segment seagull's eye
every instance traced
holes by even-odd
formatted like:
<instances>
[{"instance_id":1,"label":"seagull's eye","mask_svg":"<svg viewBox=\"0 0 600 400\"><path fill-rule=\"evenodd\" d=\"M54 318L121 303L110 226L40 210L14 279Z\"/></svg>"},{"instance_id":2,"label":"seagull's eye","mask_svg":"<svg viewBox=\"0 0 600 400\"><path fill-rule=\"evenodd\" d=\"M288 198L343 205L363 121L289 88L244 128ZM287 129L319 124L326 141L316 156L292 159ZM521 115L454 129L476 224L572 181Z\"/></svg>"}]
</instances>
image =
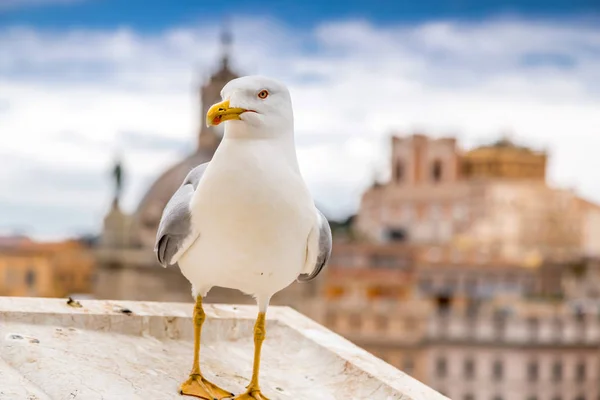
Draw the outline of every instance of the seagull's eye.
<instances>
[{"instance_id":1,"label":"seagull's eye","mask_svg":"<svg viewBox=\"0 0 600 400\"><path fill-rule=\"evenodd\" d=\"M258 97L261 99L266 99L268 97L269 93L267 90L263 90L258 93Z\"/></svg>"}]
</instances>

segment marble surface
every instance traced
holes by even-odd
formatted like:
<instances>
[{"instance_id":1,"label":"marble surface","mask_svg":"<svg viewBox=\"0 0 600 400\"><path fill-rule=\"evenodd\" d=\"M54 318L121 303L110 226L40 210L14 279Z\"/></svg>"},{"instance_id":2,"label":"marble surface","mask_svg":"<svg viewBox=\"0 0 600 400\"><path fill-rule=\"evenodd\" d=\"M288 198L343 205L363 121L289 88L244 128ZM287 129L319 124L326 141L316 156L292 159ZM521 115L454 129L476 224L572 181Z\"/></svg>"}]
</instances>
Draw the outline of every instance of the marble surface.
<instances>
[{"instance_id":1,"label":"marble surface","mask_svg":"<svg viewBox=\"0 0 600 400\"><path fill-rule=\"evenodd\" d=\"M0 297L0 400L139 400L194 399L178 395L178 385L186 378L192 363L193 349L192 304L115 301L81 300L79 305L68 305L66 299L12 298ZM261 377L263 392L273 400L295 399L332 400L336 399L403 400L449 400L442 395L288 307L270 307L267 317L267 337L264 344ZM205 305L207 317L203 332L201 366L207 378L236 394L242 392L251 374L253 348L252 329L256 312L256 306Z\"/></svg>"}]
</instances>

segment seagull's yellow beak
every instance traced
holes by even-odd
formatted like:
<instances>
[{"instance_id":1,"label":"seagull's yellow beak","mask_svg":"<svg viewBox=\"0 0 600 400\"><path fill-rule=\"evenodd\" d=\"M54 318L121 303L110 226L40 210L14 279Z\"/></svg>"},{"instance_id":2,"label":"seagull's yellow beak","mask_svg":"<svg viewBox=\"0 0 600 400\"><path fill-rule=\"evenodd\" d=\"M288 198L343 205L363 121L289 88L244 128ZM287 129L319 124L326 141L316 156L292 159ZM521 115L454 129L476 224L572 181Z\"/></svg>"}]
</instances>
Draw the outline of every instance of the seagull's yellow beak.
<instances>
[{"instance_id":1,"label":"seagull's yellow beak","mask_svg":"<svg viewBox=\"0 0 600 400\"><path fill-rule=\"evenodd\" d=\"M241 120L240 115L248 110L241 108L230 108L230 103L229 99L211 106L206 115L206 120L207 126L214 126L218 125L222 122L229 120Z\"/></svg>"}]
</instances>

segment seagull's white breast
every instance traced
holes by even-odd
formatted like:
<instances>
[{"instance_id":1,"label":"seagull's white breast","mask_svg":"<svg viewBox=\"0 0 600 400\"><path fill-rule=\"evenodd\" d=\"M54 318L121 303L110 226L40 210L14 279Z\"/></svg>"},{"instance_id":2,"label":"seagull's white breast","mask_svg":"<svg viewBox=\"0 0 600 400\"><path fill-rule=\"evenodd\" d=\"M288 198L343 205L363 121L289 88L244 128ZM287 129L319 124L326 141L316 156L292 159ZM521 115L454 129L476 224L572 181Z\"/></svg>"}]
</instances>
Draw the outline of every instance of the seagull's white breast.
<instances>
[{"instance_id":1,"label":"seagull's white breast","mask_svg":"<svg viewBox=\"0 0 600 400\"><path fill-rule=\"evenodd\" d=\"M238 289L248 294L269 296L291 284L302 270L306 257L307 239L315 218L314 203L300 174L294 166L295 157L291 160L282 145L272 140L246 140L224 139L207 169L191 202L192 221L200 236L179 261L182 272L200 292L216 286Z\"/></svg>"}]
</instances>

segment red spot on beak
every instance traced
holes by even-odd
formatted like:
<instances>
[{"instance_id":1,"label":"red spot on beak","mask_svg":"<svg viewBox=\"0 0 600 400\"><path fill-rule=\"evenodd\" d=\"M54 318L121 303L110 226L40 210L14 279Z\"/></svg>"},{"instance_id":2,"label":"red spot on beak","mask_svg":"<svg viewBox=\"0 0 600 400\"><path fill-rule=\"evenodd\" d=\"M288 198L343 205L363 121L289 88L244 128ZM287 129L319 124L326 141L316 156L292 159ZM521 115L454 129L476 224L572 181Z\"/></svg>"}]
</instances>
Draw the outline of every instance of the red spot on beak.
<instances>
[{"instance_id":1,"label":"red spot on beak","mask_svg":"<svg viewBox=\"0 0 600 400\"><path fill-rule=\"evenodd\" d=\"M215 125L220 123L221 122L221 118L223 117L219 116L216 116L213 120L213 124L215 124Z\"/></svg>"}]
</instances>

